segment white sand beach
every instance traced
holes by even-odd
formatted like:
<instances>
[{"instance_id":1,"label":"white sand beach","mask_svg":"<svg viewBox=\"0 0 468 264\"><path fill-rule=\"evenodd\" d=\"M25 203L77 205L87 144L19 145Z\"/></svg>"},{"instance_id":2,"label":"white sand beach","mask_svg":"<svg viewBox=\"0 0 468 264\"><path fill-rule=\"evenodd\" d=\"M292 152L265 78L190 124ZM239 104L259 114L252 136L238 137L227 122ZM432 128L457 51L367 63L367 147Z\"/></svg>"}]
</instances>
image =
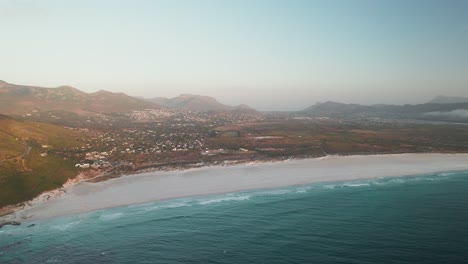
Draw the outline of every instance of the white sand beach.
<instances>
[{"instance_id":1,"label":"white sand beach","mask_svg":"<svg viewBox=\"0 0 468 264\"><path fill-rule=\"evenodd\" d=\"M80 213L113 207L192 196L226 193L247 190L264 189L320 182L347 181L351 180L414 175L447 171L468 170L468 154L391 154L393 155L331 156L315 159L291 160L278 162L245 164L233 166L220 166L169 172L155 172L125 176L103 182L95 183L82 182L66 187L67 191L64 195L56 197L44 202L34 202L32 206L19 210L14 214L14 218L28 217L32 219L42 219Z\"/></svg>"}]
</instances>

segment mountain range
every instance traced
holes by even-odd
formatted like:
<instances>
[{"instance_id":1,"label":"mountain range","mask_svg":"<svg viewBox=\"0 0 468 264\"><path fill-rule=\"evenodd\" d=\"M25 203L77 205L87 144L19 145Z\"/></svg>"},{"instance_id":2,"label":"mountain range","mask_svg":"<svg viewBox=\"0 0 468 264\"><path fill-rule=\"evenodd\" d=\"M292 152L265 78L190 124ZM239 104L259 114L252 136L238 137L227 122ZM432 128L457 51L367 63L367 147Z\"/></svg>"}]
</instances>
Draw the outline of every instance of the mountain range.
<instances>
[{"instance_id":1,"label":"mountain range","mask_svg":"<svg viewBox=\"0 0 468 264\"><path fill-rule=\"evenodd\" d=\"M443 121L464 122L468 122L468 102L448 103L428 103L412 105L387 105L383 104L377 105L370 105L348 104L329 101L322 103L317 103L307 108L300 112L306 115L318 117L318 116L336 118L382 118L405 119L418 119Z\"/></svg>"},{"instance_id":2,"label":"mountain range","mask_svg":"<svg viewBox=\"0 0 468 264\"><path fill-rule=\"evenodd\" d=\"M73 87L67 86L62 86L55 88L49 88L11 84L0 80L0 113L12 115L18 115L27 114L35 111L39 112L46 111L66 111L81 115L90 115L98 113L128 112L133 110L154 109L168 108L181 110L202 112L219 111L230 111L255 112L255 110L245 105L234 106L230 106L220 103L213 97L198 95L183 94L177 97L171 98L164 98L160 97L148 99L129 96L123 93L115 93L103 90L93 93L87 93Z\"/></svg>"},{"instance_id":3,"label":"mountain range","mask_svg":"<svg viewBox=\"0 0 468 264\"><path fill-rule=\"evenodd\" d=\"M62 86L55 88L48 88L10 84L0 80L0 113L7 114L25 114L34 111L45 111L62 110L79 114L86 115L96 113L101 113L122 112L152 108L161 108L158 105L120 93L114 93L102 90L94 93L86 93L70 86Z\"/></svg>"},{"instance_id":4,"label":"mountain range","mask_svg":"<svg viewBox=\"0 0 468 264\"><path fill-rule=\"evenodd\" d=\"M462 97L448 96L438 95L440 96L436 96L435 98L428 102L429 103L445 104L458 103L467 103L468 101L468 97Z\"/></svg>"},{"instance_id":5,"label":"mountain range","mask_svg":"<svg viewBox=\"0 0 468 264\"><path fill-rule=\"evenodd\" d=\"M245 105L233 106L229 106L221 103L212 97L199 95L185 94L180 94L182 95L172 98L168 98L160 97L145 99L148 101L163 106L182 110L203 112L216 111L243 110L254 110L249 107Z\"/></svg>"},{"instance_id":6,"label":"mountain range","mask_svg":"<svg viewBox=\"0 0 468 264\"><path fill-rule=\"evenodd\" d=\"M32 112L51 111L65 111L80 115L92 115L98 113L128 112L136 110L168 108L189 111L205 112L216 111L230 111L246 113L257 113L255 110L245 105L231 106L223 104L212 97L199 95L185 94L172 98L157 97L148 99L131 97L123 93L115 93L103 90L93 93L87 93L69 86L62 86L55 88L48 88L10 84L0 80L0 113L8 115L24 115ZM329 101L324 103L317 103L299 112L308 116L319 116L341 118L391 118L436 120L468 122L468 98L460 97L437 96L427 103L412 105L390 105L386 104L372 105L349 104Z\"/></svg>"}]
</instances>

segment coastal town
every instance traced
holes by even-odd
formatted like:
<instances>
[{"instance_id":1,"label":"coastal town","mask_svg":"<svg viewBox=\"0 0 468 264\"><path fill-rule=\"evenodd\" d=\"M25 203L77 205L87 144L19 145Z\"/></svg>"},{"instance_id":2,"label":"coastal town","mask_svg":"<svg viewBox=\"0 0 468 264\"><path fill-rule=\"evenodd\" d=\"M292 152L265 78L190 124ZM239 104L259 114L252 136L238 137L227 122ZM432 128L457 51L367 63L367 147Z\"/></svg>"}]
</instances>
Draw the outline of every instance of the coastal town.
<instances>
[{"instance_id":1,"label":"coastal town","mask_svg":"<svg viewBox=\"0 0 468 264\"><path fill-rule=\"evenodd\" d=\"M76 161L75 167L85 172L89 171L94 177L97 173L104 179L125 173L152 170L204 166L211 164L228 164L241 162L308 157L318 157L334 154L342 155L417 152L447 152L468 150L463 126L454 125L450 137L446 137L446 131L430 123L407 123L401 120L351 119L332 119L325 117L301 117L294 113L289 115L272 113L244 112L201 112L170 109L147 109L126 113L100 114L90 117L83 121L79 118L66 120L66 128L78 132L84 136L86 144L59 153ZM42 156L57 148L43 147ZM30 119L40 119L39 113L31 113ZM412 137L417 132L420 136Z\"/></svg>"},{"instance_id":2,"label":"coastal town","mask_svg":"<svg viewBox=\"0 0 468 264\"><path fill-rule=\"evenodd\" d=\"M0 264L84 264L213 263L224 264L259 263L278 264L295 263L414 264L468 263L468 0L364 1L312 1L120 0L116 1L0 0L0 26L2 35L0 57Z\"/></svg>"},{"instance_id":3,"label":"coastal town","mask_svg":"<svg viewBox=\"0 0 468 264\"><path fill-rule=\"evenodd\" d=\"M136 167L149 166L159 166L169 164L181 164L204 160L206 161L213 160L215 154L224 154L228 152L220 148L213 149L209 142L209 138L216 138L218 133L217 128L232 124L263 122L266 117L256 112L217 112L207 113L192 111L185 111L173 109L146 109L125 113L99 114L92 116L83 117L76 115L71 118L67 116L60 117L60 113L48 113L32 112L22 117L28 120L53 122L70 130L83 134L84 144L71 150L60 149L56 146L42 146L41 155L45 156L48 152L58 151L62 155L77 161L74 167L86 170L112 171L119 170L132 170ZM245 149L237 150L243 153L249 153Z\"/></svg>"},{"instance_id":4,"label":"coastal town","mask_svg":"<svg viewBox=\"0 0 468 264\"><path fill-rule=\"evenodd\" d=\"M369 106L331 102L318 103L299 111L258 111L245 105L231 106L222 104L212 97L186 94L173 98L135 98L122 93L99 91L95 93L86 93L69 86L50 88L17 85L0 81L0 92L4 101L15 107L0 104L0 146L0 179L3 183L0 187L0 206L19 204L32 199L45 191L58 190L69 180L100 181L112 178L152 171L164 171L213 166L224 166L242 163L253 163L294 159L315 158L333 155L362 155L408 153L468 153L467 129L466 122L458 117L434 115L434 111L450 113L455 109L466 107L467 103L428 103L417 105L379 105Z\"/></svg>"}]
</instances>

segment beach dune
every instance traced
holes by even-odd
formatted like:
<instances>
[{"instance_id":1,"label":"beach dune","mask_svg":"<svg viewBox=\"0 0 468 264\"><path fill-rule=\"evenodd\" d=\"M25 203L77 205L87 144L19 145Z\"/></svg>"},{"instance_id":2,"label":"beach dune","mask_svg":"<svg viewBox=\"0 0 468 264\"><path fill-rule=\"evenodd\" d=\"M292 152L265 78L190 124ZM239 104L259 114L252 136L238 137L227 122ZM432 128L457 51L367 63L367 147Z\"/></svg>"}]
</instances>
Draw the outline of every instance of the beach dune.
<instances>
[{"instance_id":1,"label":"beach dune","mask_svg":"<svg viewBox=\"0 0 468 264\"><path fill-rule=\"evenodd\" d=\"M393 155L349 156L329 156L322 158L263 163L246 164L231 166L219 166L168 172L154 172L125 176L103 182L95 183L83 182L67 187L67 192L63 195L46 201L34 202L32 206L15 212L14 218L42 219L86 212L107 208L183 197L224 193L247 190L264 189L321 182L346 181L352 180L413 175L446 171L468 170L468 154L391 154Z\"/></svg>"}]
</instances>

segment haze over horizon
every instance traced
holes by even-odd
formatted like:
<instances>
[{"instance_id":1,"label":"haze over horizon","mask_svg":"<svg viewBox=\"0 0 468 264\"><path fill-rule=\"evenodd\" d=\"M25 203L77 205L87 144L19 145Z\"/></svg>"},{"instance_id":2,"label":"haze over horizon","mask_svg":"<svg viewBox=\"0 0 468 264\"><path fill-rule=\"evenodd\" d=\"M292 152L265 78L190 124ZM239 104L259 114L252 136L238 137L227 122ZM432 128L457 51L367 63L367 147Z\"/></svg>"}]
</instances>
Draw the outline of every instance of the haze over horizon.
<instances>
[{"instance_id":1,"label":"haze over horizon","mask_svg":"<svg viewBox=\"0 0 468 264\"><path fill-rule=\"evenodd\" d=\"M24 0L12 1L0 0L0 28L3 37L0 45L0 79L10 83L50 87L69 85L87 92L93 92L101 89L146 97L174 97L183 93L215 96L220 102L232 105L244 103L261 110L292 110L304 108L318 101L335 101L366 104L389 103L423 103L437 95L468 96L468 1L366 1L143 1L36 1Z\"/></svg>"}]
</instances>

